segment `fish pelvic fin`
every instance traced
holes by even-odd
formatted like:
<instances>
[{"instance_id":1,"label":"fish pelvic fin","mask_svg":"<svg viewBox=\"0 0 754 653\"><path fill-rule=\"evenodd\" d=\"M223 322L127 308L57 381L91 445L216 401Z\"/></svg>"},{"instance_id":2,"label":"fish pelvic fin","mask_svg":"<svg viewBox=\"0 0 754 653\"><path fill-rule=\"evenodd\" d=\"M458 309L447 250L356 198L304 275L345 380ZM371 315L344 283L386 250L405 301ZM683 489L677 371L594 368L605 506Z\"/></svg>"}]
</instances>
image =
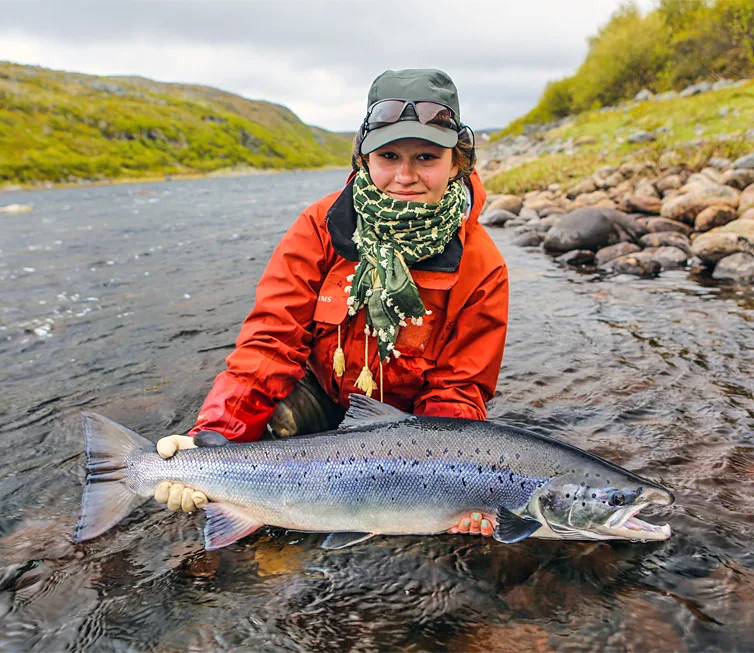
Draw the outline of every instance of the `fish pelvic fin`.
<instances>
[{"instance_id":1,"label":"fish pelvic fin","mask_svg":"<svg viewBox=\"0 0 754 653\"><path fill-rule=\"evenodd\" d=\"M227 546L240 539L252 533L264 525L240 506L231 503L221 502L211 502L204 507L207 518L207 522L204 529L205 543L205 550L214 550Z\"/></svg>"},{"instance_id":2,"label":"fish pelvic fin","mask_svg":"<svg viewBox=\"0 0 754 653\"><path fill-rule=\"evenodd\" d=\"M349 395L349 407L343 420L339 426L339 429L355 426L363 426L369 424L383 423L389 421L399 421L412 416L394 407L366 396L353 393Z\"/></svg>"},{"instance_id":3,"label":"fish pelvic fin","mask_svg":"<svg viewBox=\"0 0 754 653\"><path fill-rule=\"evenodd\" d=\"M135 494L126 484L126 459L132 452L144 449L153 450L155 444L131 430L103 416L88 412L82 412L81 416L84 429L86 456L87 474L79 518L74 535L74 540L79 542L94 538L108 530L119 522L149 498Z\"/></svg>"},{"instance_id":4,"label":"fish pelvic fin","mask_svg":"<svg viewBox=\"0 0 754 653\"><path fill-rule=\"evenodd\" d=\"M337 550L349 547L365 541L373 537L375 533L353 532L336 532L329 535L321 544L321 548L328 550Z\"/></svg>"},{"instance_id":5,"label":"fish pelvic fin","mask_svg":"<svg viewBox=\"0 0 754 653\"><path fill-rule=\"evenodd\" d=\"M497 512L497 525L494 531L493 536L497 541L505 543L514 543L522 540L528 537L538 530L543 525L538 521L531 518L523 518L518 516L504 508L500 507Z\"/></svg>"}]
</instances>

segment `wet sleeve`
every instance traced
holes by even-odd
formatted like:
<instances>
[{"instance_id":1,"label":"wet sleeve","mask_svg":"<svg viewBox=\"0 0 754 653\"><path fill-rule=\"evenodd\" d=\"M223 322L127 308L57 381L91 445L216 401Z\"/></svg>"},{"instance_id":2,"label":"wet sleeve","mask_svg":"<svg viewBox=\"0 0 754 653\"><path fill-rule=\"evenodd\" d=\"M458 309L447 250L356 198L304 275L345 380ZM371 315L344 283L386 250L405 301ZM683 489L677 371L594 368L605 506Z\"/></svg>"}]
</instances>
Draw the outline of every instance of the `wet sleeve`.
<instances>
[{"instance_id":1,"label":"wet sleeve","mask_svg":"<svg viewBox=\"0 0 754 653\"><path fill-rule=\"evenodd\" d=\"M200 430L215 430L236 441L251 441L260 438L279 401L287 396L303 376L310 351L312 319L320 287L327 270L334 262L335 254L329 242L329 236L314 214L306 210L292 226L280 242L257 286L255 306L244 322L236 342L236 348L226 359L227 369L216 377L214 384L201 409L191 436Z\"/></svg>"},{"instance_id":2,"label":"wet sleeve","mask_svg":"<svg viewBox=\"0 0 754 653\"><path fill-rule=\"evenodd\" d=\"M448 343L442 351L434 368L426 374L424 386L414 402L414 413L422 415L477 419L486 419L485 403L493 396L500 371L507 329L508 313L508 280L507 269L504 265L493 270L474 291L460 313Z\"/></svg>"}]
</instances>

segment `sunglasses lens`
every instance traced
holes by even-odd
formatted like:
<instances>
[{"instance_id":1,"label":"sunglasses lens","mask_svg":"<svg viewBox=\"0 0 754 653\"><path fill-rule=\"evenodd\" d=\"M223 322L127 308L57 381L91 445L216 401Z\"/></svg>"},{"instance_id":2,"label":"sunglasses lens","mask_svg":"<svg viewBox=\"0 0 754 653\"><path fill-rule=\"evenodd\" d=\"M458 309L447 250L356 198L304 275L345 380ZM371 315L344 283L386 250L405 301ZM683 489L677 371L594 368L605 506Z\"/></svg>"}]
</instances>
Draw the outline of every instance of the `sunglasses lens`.
<instances>
[{"instance_id":1,"label":"sunglasses lens","mask_svg":"<svg viewBox=\"0 0 754 653\"><path fill-rule=\"evenodd\" d=\"M451 128L453 127L453 113L451 109L441 104L429 101L420 101L416 103L417 117L422 124L426 124L430 123Z\"/></svg>"},{"instance_id":2,"label":"sunglasses lens","mask_svg":"<svg viewBox=\"0 0 754 653\"><path fill-rule=\"evenodd\" d=\"M369 120L370 125L393 123L397 122L401 116L406 103L402 100L385 100L375 104L372 108L370 113Z\"/></svg>"}]
</instances>

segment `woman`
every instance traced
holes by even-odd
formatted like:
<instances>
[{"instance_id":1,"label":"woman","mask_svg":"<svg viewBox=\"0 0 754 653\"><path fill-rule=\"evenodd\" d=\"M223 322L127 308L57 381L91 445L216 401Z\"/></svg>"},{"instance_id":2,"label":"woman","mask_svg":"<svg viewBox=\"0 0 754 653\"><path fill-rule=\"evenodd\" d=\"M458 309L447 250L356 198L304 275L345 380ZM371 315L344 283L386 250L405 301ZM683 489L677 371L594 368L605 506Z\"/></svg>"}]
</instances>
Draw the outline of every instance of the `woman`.
<instances>
[{"instance_id":1,"label":"woman","mask_svg":"<svg viewBox=\"0 0 754 653\"><path fill-rule=\"evenodd\" d=\"M283 237L257 287L256 304L243 325L234 351L227 359L228 369L218 376L189 436L169 436L160 440L157 448L164 457L194 445L191 436L208 429L240 442L258 439L267 431L273 438L335 429L342 418L351 393L362 392L414 414L474 419L486 418L485 402L493 395L501 363L506 333L508 301L507 270L502 255L477 221L487 195L474 168L473 134L461 123L456 87L446 74L437 70L405 70L383 72L370 87L367 113L355 142L352 173L344 190L325 197L306 209ZM202 493L164 482L155 497L173 509L193 510L208 501ZM491 521L477 514L463 518L454 532L493 534Z\"/></svg>"}]
</instances>

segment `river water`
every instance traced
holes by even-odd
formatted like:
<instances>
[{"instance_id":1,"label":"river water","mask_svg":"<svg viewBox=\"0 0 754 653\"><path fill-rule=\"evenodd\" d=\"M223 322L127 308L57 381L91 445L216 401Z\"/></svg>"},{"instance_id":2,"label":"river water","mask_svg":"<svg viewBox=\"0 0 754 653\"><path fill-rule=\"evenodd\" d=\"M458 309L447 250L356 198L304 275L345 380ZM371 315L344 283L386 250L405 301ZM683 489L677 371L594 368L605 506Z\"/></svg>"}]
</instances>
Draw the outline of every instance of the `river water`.
<instances>
[{"instance_id":1,"label":"river water","mask_svg":"<svg viewBox=\"0 0 754 653\"><path fill-rule=\"evenodd\" d=\"M2 203L33 203L33 213L0 216L0 379L3 400L0 406L0 649L11 651L113 650L412 651L608 650L613 651L754 651L754 293L711 285L679 270L656 279L610 278L560 269L546 254L510 246L510 232L491 232L507 260L511 276L510 329L498 390L490 405L489 418L550 434L666 484L676 494L676 505L656 511L651 521L670 523L675 533L668 542L650 544L525 541L511 546L467 536L383 537L349 549L327 553L318 547L323 536L267 528L227 548L207 553L202 546L203 515L172 514L152 501L106 535L78 546L71 542L85 476L79 409L97 411L151 438L188 430L253 301L255 284L281 235L304 206L344 184L343 170L11 193L0 197Z\"/></svg>"}]
</instances>

